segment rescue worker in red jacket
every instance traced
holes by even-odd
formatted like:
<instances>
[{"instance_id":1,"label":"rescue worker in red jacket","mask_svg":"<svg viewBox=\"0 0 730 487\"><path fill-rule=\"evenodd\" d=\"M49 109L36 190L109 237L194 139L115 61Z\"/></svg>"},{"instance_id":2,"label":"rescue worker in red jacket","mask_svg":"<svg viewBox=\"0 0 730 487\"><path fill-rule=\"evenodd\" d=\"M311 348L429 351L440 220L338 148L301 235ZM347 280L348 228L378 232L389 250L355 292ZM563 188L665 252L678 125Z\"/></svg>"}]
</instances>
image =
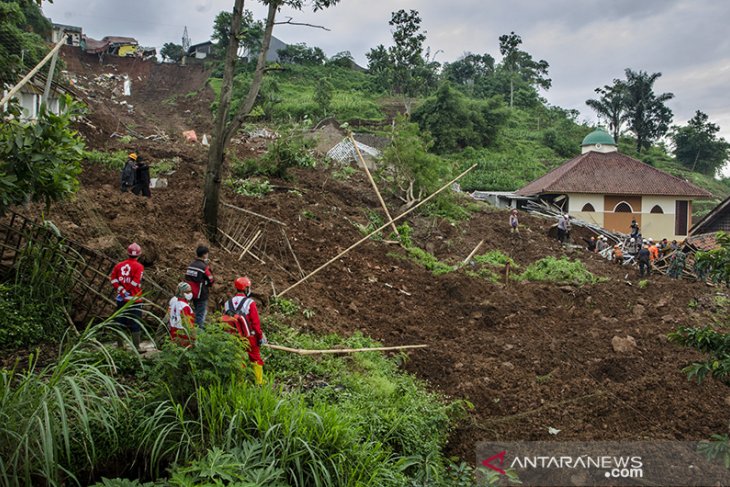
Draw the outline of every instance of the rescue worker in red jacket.
<instances>
[{"instance_id":1,"label":"rescue worker in red jacket","mask_svg":"<svg viewBox=\"0 0 730 487\"><path fill-rule=\"evenodd\" d=\"M116 299L117 309L120 310L129 303L128 307L117 318L117 323L127 328L131 333L133 343L136 349L140 352L141 326L142 312L141 305L142 285L144 266L138 260L142 252L140 246L136 243L132 243L127 248L128 259L115 265L110 276L110 280L117 293Z\"/></svg>"},{"instance_id":2,"label":"rescue worker in red jacket","mask_svg":"<svg viewBox=\"0 0 730 487\"><path fill-rule=\"evenodd\" d=\"M190 347L192 341L194 326L194 315L189 303L193 296L191 286L186 282L180 282L177 287L176 294L169 302L168 311L170 336L173 341L184 347Z\"/></svg>"},{"instance_id":3,"label":"rescue worker in red jacket","mask_svg":"<svg viewBox=\"0 0 730 487\"><path fill-rule=\"evenodd\" d=\"M208 264L209 260L209 250L207 246L199 245L196 250L196 259L187 267L185 281L191 286L193 295L192 302L192 306L195 316L195 325L203 329L205 320L207 312L207 306L209 294L209 288L214 284L214 278Z\"/></svg>"},{"instance_id":4,"label":"rescue worker in red jacket","mask_svg":"<svg viewBox=\"0 0 730 487\"><path fill-rule=\"evenodd\" d=\"M263 367L264 363L260 353L260 346L267 343L267 340L261 329L259 317L255 301L250 297L251 291L251 280L247 277L240 277L235 280L234 284L238 292L224 303L224 314L236 318L238 332L249 341L249 346L248 353L249 359L252 363L256 384L263 384Z\"/></svg>"}]
</instances>

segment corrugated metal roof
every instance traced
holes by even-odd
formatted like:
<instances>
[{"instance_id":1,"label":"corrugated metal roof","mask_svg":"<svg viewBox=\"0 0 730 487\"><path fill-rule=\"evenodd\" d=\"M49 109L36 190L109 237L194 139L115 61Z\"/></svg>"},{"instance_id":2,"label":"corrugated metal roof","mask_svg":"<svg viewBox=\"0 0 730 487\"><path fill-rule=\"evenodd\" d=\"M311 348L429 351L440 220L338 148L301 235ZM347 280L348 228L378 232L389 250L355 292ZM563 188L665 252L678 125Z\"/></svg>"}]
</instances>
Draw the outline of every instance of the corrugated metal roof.
<instances>
[{"instance_id":1,"label":"corrugated metal roof","mask_svg":"<svg viewBox=\"0 0 730 487\"><path fill-rule=\"evenodd\" d=\"M540 178L515 192L520 195L579 193L606 194L681 196L696 198L712 198L711 193L686 181L657 169L629 156L617 152L603 153L591 151L572 159Z\"/></svg>"}]
</instances>

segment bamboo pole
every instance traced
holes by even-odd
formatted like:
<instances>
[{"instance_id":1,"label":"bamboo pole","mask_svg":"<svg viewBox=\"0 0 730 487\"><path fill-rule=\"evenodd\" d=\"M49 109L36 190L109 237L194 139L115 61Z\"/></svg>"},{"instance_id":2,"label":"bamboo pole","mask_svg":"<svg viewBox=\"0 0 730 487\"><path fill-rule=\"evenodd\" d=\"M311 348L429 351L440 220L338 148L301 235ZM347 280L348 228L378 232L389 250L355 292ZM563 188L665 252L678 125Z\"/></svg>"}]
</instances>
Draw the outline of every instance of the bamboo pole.
<instances>
[{"instance_id":1,"label":"bamboo pole","mask_svg":"<svg viewBox=\"0 0 730 487\"><path fill-rule=\"evenodd\" d=\"M45 65L64 44L66 40L65 36L62 37L50 52L18 83L7 92L0 102L0 108L5 106L6 103Z\"/></svg>"},{"instance_id":2,"label":"bamboo pole","mask_svg":"<svg viewBox=\"0 0 730 487\"><path fill-rule=\"evenodd\" d=\"M352 134L353 133L349 133L349 138L352 143L365 171L368 178L371 184L386 215L387 219L391 221L391 226L394 232L398 236L400 236L397 228L384 201L376 183L373 178L362 155Z\"/></svg>"},{"instance_id":3,"label":"bamboo pole","mask_svg":"<svg viewBox=\"0 0 730 487\"><path fill-rule=\"evenodd\" d=\"M379 351L387 351L425 348L429 346L425 344L383 347L348 349L335 349L315 350L297 349L278 345L266 344L267 347L276 350L299 354L300 355L336 354L341 353L353 353Z\"/></svg>"},{"instance_id":4,"label":"bamboo pole","mask_svg":"<svg viewBox=\"0 0 730 487\"><path fill-rule=\"evenodd\" d=\"M262 233L259 229L252 239L248 242L237 260L241 261L245 254L250 252L250 250L253 246Z\"/></svg>"},{"instance_id":5,"label":"bamboo pole","mask_svg":"<svg viewBox=\"0 0 730 487\"><path fill-rule=\"evenodd\" d=\"M476 167L476 163L455 178L443 186L435 192L417 204L395 218L387 222L380 227L364 237L313 271L309 274L281 292L278 296L282 296L292 289L304 282L364 242L374 235L378 233L392 223L403 218L447 188L460 179Z\"/></svg>"},{"instance_id":6,"label":"bamboo pole","mask_svg":"<svg viewBox=\"0 0 730 487\"><path fill-rule=\"evenodd\" d=\"M228 203L222 202L223 205L230 208L252 215L257 217L283 226L287 226L286 223L280 221L260 214L234 205Z\"/></svg>"},{"instance_id":7,"label":"bamboo pole","mask_svg":"<svg viewBox=\"0 0 730 487\"><path fill-rule=\"evenodd\" d=\"M476 253L482 245L484 242L484 240L481 240L468 256L463 260L462 265L463 265L467 264L470 260Z\"/></svg>"}]
</instances>

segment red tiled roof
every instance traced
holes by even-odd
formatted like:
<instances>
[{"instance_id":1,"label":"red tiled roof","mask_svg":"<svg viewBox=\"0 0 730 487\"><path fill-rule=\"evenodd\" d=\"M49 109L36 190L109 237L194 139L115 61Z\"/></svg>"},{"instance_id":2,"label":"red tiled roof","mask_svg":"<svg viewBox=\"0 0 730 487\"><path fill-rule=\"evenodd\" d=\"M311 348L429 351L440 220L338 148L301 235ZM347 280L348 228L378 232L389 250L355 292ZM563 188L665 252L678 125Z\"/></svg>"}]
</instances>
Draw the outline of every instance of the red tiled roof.
<instances>
[{"instance_id":1,"label":"red tiled roof","mask_svg":"<svg viewBox=\"0 0 730 487\"><path fill-rule=\"evenodd\" d=\"M697 198L711 198L712 194L707 191L681 179L659 170L640 161L618 152L602 153L590 151L566 162L559 167L517 191L518 195L529 196L549 193L553 194L578 193L636 195L650 195L681 196Z\"/></svg>"}]
</instances>

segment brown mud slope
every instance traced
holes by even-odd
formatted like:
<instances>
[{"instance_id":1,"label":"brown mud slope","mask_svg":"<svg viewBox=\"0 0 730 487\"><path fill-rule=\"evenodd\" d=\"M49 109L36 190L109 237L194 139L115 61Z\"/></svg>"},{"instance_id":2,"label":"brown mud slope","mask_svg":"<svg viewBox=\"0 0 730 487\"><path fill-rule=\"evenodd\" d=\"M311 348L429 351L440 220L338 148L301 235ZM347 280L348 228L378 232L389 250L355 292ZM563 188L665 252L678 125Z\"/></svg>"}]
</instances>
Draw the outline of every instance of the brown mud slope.
<instances>
[{"instance_id":1,"label":"brown mud slope","mask_svg":"<svg viewBox=\"0 0 730 487\"><path fill-rule=\"evenodd\" d=\"M427 343L430 348L411 352L406 368L449 397L470 400L475 408L450 436L450 451L472 460L477 440L702 439L729 428L728 387L712 380L700 385L689 382L680 369L701 355L667 342L666 335L680 324L703 325L710 322L710 306L690 306L694 303L711 303L713 289L699 283L677 282L658 275L643 289L638 288L634 271L615 267L591 254L570 251L569 257L582 259L591 271L608 279L603 283L581 286L529 283L492 284L459 271L437 277L407 258L400 247L370 240L286 296L316 313L310 320L301 315L290 323L296 327L317 332L366 333L388 345ZM152 160L178 154L182 161L168 188L154 191L151 201L116 191L118 174L89 167L82 176L83 185L77 200L56 206L49 217L69 236L117 257L129 241L138 240L146 251L149 274L160 281L174 283L181 275L196 245L204 240L200 218L205 152L200 146L138 140L140 150ZM274 182L280 189L261 199L224 194L229 202L287 223L286 230L303 269L308 273L362 237L353 223L367 224L367 211L379 212L377 201L361 173L344 182L333 179L329 169L293 170L291 180ZM513 257L522 267L545 255L561 256L567 252L546 235L551 222L523 215L521 236L512 238L507 229L507 213L484 207L469 220L456 225L423 216L411 219L415 243L453 264L463 259L481 239L486 240L481 252L497 248ZM213 299L222 299L235 275L249 274L264 302L271 293L271 282L280 291L295 281L292 262L263 265L248 257L242 259L213 246L211 266L222 284L214 289ZM613 351L612 337L635 337L637 348L621 353ZM561 430L557 436L548 435L549 426ZM249 144L239 150L254 150Z\"/></svg>"}]
</instances>

